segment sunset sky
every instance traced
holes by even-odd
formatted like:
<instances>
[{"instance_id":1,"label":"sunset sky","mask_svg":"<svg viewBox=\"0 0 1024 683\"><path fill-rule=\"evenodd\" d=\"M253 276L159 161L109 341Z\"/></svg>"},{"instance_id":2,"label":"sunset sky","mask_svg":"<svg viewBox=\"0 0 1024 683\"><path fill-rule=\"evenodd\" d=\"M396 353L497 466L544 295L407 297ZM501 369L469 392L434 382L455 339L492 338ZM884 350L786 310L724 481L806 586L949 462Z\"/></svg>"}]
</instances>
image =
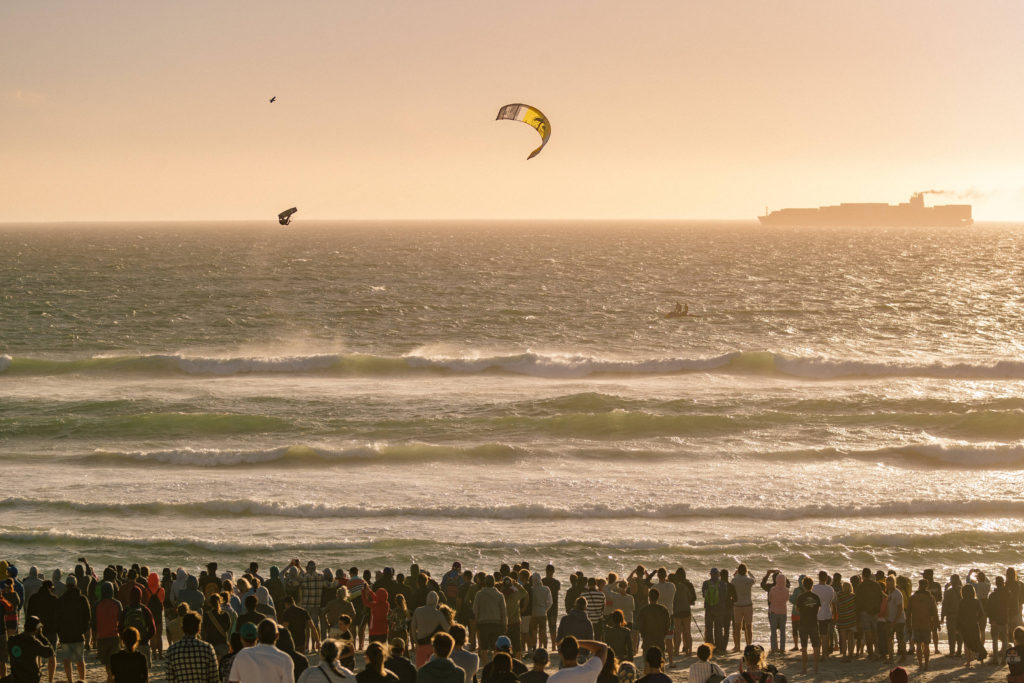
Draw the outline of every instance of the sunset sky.
<instances>
[{"instance_id":1,"label":"sunset sky","mask_svg":"<svg viewBox=\"0 0 1024 683\"><path fill-rule=\"evenodd\" d=\"M913 190L944 189L960 194L928 198L929 203L970 202L978 220L1024 219L1024 2L987 0L617 1L519 3L484 0L249 0L240 3L217 0L4 0L0 5L0 221L261 219L296 204L299 218L752 218L768 207L813 206L847 201L905 201ZM494 119L499 106L513 102L533 104L552 120L552 140L536 159L525 160L540 140L528 125Z\"/></svg>"}]
</instances>

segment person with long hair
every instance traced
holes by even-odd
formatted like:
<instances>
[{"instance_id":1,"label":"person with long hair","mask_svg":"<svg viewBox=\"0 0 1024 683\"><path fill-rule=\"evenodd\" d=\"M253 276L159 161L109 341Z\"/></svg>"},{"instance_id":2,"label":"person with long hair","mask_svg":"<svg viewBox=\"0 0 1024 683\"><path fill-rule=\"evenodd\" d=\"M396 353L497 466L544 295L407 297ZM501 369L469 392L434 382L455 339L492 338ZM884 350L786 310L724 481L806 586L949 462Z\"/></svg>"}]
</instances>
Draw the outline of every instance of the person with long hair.
<instances>
[{"instance_id":1,"label":"person with long hair","mask_svg":"<svg viewBox=\"0 0 1024 683\"><path fill-rule=\"evenodd\" d=\"M113 683L148 683L148 664L145 655L137 651L140 636L138 630L132 626L123 631L121 637L124 648L110 657L110 672Z\"/></svg>"},{"instance_id":2,"label":"person with long hair","mask_svg":"<svg viewBox=\"0 0 1024 683\"><path fill-rule=\"evenodd\" d=\"M980 623L981 618L984 613L980 603L976 598L975 587L971 585L964 585L961 590L961 600L957 616L957 627L964 646L965 665L970 666L972 659L976 658L983 664L987 656L987 652L984 646Z\"/></svg>"},{"instance_id":3,"label":"person with long hair","mask_svg":"<svg viewBox=\"0 0 1024 683\"><path fill-rule=\"evenodd\" d=\"M751 644L745 647L739 666L739 672L725 679L731 683L735 682L758 683L774 683L774 675L765 669L764 649L761 645Z\"/></svg>"},{"instance_id":4,"label":"person with long hair","mask_svg":"<svg viewBox=\"0 0 1024 683\"><path fill-rule=\"evenodd\" d=\"M307 668L299 677L297 683L339 683L343 681L355 682L355 674L349 669L341 665L339 661L341 650L338 642L332 639L325 639L322 643L319 651L320 661L316 667Z\"/></svg>"},{"instance_id":5,"label":"person with long hair","mask_svg":"<svg viewBox=\"0 0 1024 683\"><path fill-rule=\"evenodd\" d=\"M399 683L399 678L392 672L385 668L385 654L384 647L378 640L369 644L365 651L365 658L366 662L364 670L358 673L356 677L358 683Z\"/></svg>"}]
</instances>

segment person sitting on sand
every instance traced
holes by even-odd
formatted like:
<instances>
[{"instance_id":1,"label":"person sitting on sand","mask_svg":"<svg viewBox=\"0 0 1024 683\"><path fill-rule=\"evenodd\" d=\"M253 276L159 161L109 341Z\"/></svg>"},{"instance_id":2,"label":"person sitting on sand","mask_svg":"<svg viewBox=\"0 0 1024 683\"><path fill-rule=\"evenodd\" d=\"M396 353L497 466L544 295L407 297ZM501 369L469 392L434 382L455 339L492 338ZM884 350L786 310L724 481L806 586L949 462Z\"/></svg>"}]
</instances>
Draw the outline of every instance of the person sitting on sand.
<instances>
[{"instance_id":1,"label":"person sitting on sand","mask_svg":"<svg viewBox=\"0 0 1024 683\"><path fill-rule=\"evenodd\" d=\"M696 653L698 661L691 665L688 671L688 681L706 681L713 675L725 677L725 672L719 665L711 660L714 648L714 645L710 643L705 643L697 647Z\"/></svg>"}]
</instances>

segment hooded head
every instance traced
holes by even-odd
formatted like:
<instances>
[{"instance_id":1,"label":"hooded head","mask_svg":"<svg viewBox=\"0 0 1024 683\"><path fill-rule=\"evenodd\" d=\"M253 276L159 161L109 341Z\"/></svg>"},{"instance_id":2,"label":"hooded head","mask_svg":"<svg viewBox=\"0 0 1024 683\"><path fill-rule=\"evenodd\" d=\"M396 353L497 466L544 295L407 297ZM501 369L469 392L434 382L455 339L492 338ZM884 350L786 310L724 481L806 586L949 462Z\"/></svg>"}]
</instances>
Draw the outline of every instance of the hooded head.
<instances>
[{"instance_id":1,"label":"hooded head","mask_svg":"<svg viewBox=\"0 0 1024 683\"><path fill-rule=\"evenodd\" d=\"M38 569L37 567L33 566L31 568L30 566L28 578L37 579L39 578Z\"/></svg>"},{"instance_id":2,"label":"hooded head","mask_svg":"<svg viewBox=\"0 0 1024 683\"><path fill-rule=\"evenodd\" d=\"M777 585L786 586L786 581L787 581L786 577L782 572L778 572L775 576L774 584Z\"/></svg>"},{"instance_id":3,"label":"hooded head","mask_svg":"<svg viewBox=\"0 0 1024 683\"><path fill-rule=\"evenodd\" d=\"M280 569L276 566L271 566L269 571L271 579L275 579L279 578L280 574Z\"/></svg>"},{"instance_id":4,"label":"hooded head","mask_svg":"<svg viewBox=\"0 0 1024 683\"><path fill-rule=\"evenodd\" d=\"M83 565L77 564L74 571L75 576L81 579L85 577L85 571Z\"/></svg>"},{"instance_id":5,"label":"hooded head","mask_svg":"<svg viewBox=\"0 0 1024 683\"><path fill-rule=\"evenodd\" d=\"M195 576L187 575L186 582L186 589L193 590L198 590L198 581Z\"/></svg>"},{"instance_id":6,"label":"hooded head","mask_svg":"<svg viewBox=\"0 0 1024 683\"><path fill-rule=\"evenodd\" d=\"M102 599L112 599L114 594L113 585L107 581L103 581L100 585L100 593Z\"/></svg>"},{"instance_id":7,"label":"hooded head","mask_svg":"<svg viewBox=\"0 0 1024 683\"><path fill-rule=\"evenodd\" d=\"M11 578L16 578L18 575L18 568L13 565L9 565L8 570L8 576Z\"/></svg>"},{"instance_id":8,"label":"hooded head","mask_svg":"<svg viewBox=\"0 0 1024 683\"><path fill-rule=\"evenodd\" d=\"M263 586L261 586L256 589L255 594L259 604L268 605L270 601L270 595L268 589Z\"/></svg>"},{"instance_id":9,"label":"hooded head","mask_svg":"<svg viewBox=\"0 0 1024 683\"><path fill-rule=\"evenodd\" d=\"M130 605L135 606L140 605L142 597L142 591L140 586L135 585L130 588L129 597Z\"/></svg>"},{"instance_id":10,"label":"hooded head","mask_svg":"<svg viewBox=\"0 0 1024 683\"><path fill-rule=\"evenodd\" d=\"M7 561L3 560L0 563L0 581L4 581L8 576L8 569L9 565Z\"/></svg>"},{"instance_id":11,"label":"hooded head","mask_svg":"<svg viewBox=\"0 0 1024 683\"><path fill-rule=\"evenodd\" d=\"M389 595L388 591L384 588L379 588L374 594L375 598L375 602L385 601L385 602L389 599Z\"/></svg>"},{"instance_id":12,"label":"hooded head","mask_svg":"<svg viewBox=\"0 0 1024 683\"><path fill-rule=\"evenodd\" d=\"M432 591L427 594L426 601L426 605L432 608L436 608L438 603L438 594Z\"/></svg>"},{"instance_id":13,"label":"hooded head","mask_svg":"<svg viewBox=\"0 0 1024 683\"><path fill-rule=\"evenodd\" d=\"M538 571L532 574L531 580L533 587L542 587L542 578Z\"/></svg>"}]
</instances>

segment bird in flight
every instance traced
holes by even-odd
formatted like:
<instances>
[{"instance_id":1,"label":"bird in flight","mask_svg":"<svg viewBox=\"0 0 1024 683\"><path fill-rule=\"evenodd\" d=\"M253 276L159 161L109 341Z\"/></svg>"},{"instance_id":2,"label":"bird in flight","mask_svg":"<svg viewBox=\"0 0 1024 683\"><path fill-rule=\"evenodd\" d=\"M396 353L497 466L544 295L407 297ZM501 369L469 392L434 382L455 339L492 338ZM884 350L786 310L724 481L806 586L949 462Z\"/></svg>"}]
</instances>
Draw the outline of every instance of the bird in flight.
<instances>
[{"instance_id":1,"label":"bird in flight","mask_svg":"<svg viewBox=\"0 0 1024 683\"><path fill-rule=\"evenodd\" d=\"M269 100L270 103L274 103L276 99L276 95Z\"/></svg>"}]
</instances>

